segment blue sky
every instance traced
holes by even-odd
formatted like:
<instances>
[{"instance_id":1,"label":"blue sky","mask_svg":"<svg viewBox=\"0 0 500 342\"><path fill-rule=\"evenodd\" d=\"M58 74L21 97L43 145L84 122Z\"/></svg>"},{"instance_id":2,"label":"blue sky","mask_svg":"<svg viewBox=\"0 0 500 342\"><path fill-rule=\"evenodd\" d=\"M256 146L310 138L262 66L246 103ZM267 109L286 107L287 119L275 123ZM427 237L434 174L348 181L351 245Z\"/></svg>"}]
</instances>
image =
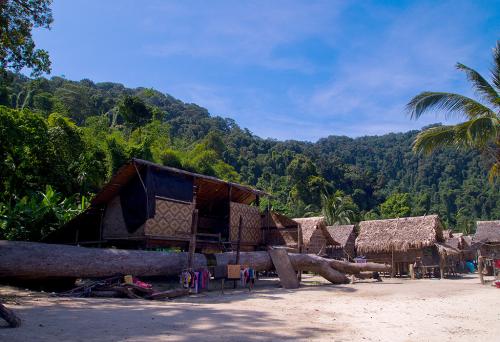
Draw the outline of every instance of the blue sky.
<instances>
[{"instance_id":1,"label":"blue sky","mask_svg":"<svg viewBox=\"0 0 500 342\"><path fill-rule=\"evenodd\" d=\"M212 114L232 118L259 136L283 139L315 140L330 135L362 136L417 129L432 122L445 122L443 117L431 114L415 122L405 114L404 107L411 97L424 89L460 92L473 96L462 73L454 70L457 60L487 75L491 60L491 50L500 35L500 1L280 1L141 1L55 0L53 5L54 23L51 31L36 31L35 38L38 46L49 50L52 62L52 74L75 80L88 78L97 82L106 81L118 82L130 87L152 87L187 102L192 102L207 108Z\"/></svg>"}]
</instances>

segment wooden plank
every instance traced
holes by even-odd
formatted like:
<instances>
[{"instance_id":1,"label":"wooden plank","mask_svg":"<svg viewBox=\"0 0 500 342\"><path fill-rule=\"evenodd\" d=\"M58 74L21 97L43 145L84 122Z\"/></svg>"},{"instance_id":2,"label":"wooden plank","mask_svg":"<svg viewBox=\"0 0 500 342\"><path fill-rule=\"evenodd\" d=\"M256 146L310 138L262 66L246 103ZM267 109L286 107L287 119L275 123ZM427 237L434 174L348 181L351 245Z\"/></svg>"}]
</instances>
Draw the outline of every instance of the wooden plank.
<instances>
[{"instance_id":1,"label":"wooden plank","mask_svg":"<svg viewBox=\"0 0 500 342\"><path fill-rule=\"evenodd\" d=\"M293 289L298 288L300 284L287 252L286 250L282 249L270 249L269 252L273 263L280 279L280 282L283 287L287 289Z\"/></svg>"}]
</instances>

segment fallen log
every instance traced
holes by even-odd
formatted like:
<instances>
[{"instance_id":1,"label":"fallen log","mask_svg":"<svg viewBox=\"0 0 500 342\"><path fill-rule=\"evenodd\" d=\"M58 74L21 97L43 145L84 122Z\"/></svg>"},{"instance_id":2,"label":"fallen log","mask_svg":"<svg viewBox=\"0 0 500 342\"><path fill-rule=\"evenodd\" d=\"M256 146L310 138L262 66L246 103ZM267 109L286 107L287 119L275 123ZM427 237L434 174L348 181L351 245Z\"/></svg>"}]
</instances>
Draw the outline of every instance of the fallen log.
<instances>
[{"instance_id":1,"label":"fallen log","mask_svg":"<svg viewBox=\"0 0 500 342\"><path fill-rule=\"evenodd\" d=\"M173 253L131 250L103 249L31 242L9 241L0 240L0 278L33 279L46 279L58 277L79 278L98 278L116 275L132 274L139 277L144 276L158 276L177 275L188 266L188 253ZM363 268L362 264L349 264L332 260L309 254L291 254L289 256L294 269L317 273L334 284L349 283L348 279L344 273L372 270ZM248 265L258 271L273 270L273 264L268 251L240 252L240 264ZM215 255L217 265L236 264L236 253L220 253ZM194 254L193 268L207 267L207 260L204 254ZM368 268L376 268L373 264ZM377 266L385 269L385 265Z\"/></svg>"},{"instance_id":2,"label":"fallen log","mask_svg":"<svg viewBox=\"0 0 500 342\"><path fill-rule=\"evenodd\" d=\"M391 272L391 266L387 264L382 264L370 262L366 263L353 263L344 261L329 259L329 265L333 268L341 272L349 274L358 274L361 272Z\"/></svg>"},{"instance_id":3,"label":"fallen log","mask_svg":"<svg viewBox=\"0 0 500 342\"><path fill-rule=\"evenodd\" d=\"M7 309L4 305L0 303L0 318L3 318L9 325L11 327L16 328L14 327L19 327L21 325L21 321L19 317L17 317L13 311L9 309Z\"/></svg>"}]
</instances>

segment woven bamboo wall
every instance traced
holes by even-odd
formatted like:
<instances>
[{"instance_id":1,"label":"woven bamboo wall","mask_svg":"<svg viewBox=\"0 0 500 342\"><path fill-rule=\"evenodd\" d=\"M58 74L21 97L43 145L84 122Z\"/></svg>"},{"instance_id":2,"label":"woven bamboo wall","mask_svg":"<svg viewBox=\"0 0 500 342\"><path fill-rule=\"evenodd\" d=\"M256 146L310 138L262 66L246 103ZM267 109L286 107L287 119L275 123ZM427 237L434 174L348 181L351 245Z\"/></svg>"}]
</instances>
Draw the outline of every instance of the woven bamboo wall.
<instances>
[{"instance_id":1,"label":"woven bamboo wall","mask_svg":"<svg viewBox=\"0 0 500 342\"><path fill-rule=\"evenodd\" d=\"M156 208L155 217L146 221L144 232L146 236L167 237L181 239L185 239L189 238L191 230L192 218L194 207L192 203L188 204L180 203L156 198Z\"/></svg>"},{"instance_id":2,"label":"woven bamboo wall","mask_svg":"<svg viewBox=\"0 0 500 342\"><path fill-rule=\"evenodd\" d=\"M261 219L258 207L232 202L230 204L230 241L236 242L238 237L238 233L239 217L241 216L243 220L241 240L242 243L257 244L261 243Z\"/></svg>"}]
</instances>

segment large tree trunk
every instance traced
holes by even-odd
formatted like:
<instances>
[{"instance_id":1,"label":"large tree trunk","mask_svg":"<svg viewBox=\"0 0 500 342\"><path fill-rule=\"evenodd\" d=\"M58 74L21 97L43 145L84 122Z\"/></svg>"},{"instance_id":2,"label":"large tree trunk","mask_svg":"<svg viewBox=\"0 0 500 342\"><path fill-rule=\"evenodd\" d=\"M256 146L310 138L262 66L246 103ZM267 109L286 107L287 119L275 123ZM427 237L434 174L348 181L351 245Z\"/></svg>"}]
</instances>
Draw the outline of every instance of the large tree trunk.
<instances>
[{"instance_id":1,"label":"large tree trunk","mask_svg":"<svg viewBox=\"0 0 500 342\"><path fill-rule=\"evenodd\" d=\"M188 264L188 253L173 253L109 249L89 248L63 245L28 242L6 241L0 241L0 278L32 279L67 278L88 278L107 277L119 274L131 274L137 276L163 276L179 274ZM311 271L319 274L331 282L336 284L349 282L344 273L358 273L362 271L385 271L388 266L376 264L353 264L326 259L315 255L303 254L290 254L290 259L295 270ZM259 271L272 270L273 264L269 253L265 251L240 252L240 264L248 265ZM236 260L236 253L221 253L215 254L217 265L234 264ZM207 266L207 258L202 254L195 254L193 262L194 268Z\"/></svg>"},{"instance_id":2,"label":"large tree trunk","mask_svg":"<svg viewBox=\"0 0 500 342\"><path fill-rule=\"evenodd\" d=\"M21 320L16 316L12 310L7 309L4 305L0 303L0 318L3 318L8 323L10 327L19 327L21 324Z\"/></svg>"}]
</instances>

